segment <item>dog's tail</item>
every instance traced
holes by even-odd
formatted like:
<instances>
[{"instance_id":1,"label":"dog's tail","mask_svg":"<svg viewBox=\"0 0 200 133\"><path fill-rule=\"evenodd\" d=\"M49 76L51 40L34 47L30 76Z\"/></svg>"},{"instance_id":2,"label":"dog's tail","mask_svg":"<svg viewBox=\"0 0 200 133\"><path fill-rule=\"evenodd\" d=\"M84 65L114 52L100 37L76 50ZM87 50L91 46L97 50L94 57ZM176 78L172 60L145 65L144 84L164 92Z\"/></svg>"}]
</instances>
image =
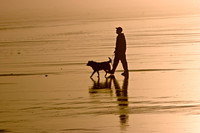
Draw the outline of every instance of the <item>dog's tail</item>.
<instances>
[{"instance_id":1,"label":"dog's tail","mask_svg":"<svg viewBox=\"0 0 200 133\"><path fill-rule=\"evenodd\" d=\"M109 60L108 62L111 63L112 61L113 60L109 57L108 56Z\"/></svg>"}]
</instances>

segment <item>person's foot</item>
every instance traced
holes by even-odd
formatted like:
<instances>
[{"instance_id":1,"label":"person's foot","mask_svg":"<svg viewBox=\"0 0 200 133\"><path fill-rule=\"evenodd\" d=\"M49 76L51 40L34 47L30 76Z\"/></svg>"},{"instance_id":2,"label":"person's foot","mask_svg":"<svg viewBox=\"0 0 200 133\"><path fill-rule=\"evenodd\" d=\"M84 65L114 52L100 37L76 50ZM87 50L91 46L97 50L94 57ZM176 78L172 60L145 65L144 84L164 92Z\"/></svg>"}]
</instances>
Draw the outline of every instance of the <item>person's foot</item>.
<instances>
[{"instance_id":1,"label":"person's foot","mask_svg":"<svg viewBox=\"0 0 200 133\"><path fill-rule=\"evenodd\" d=\"M114 70L111 70L110 73L112 76L114 74Z\"/></svg>"},{"instance_id":2,"label":"person's foot","mask_svg":"<svg viewBox=\"0 0 200 133\"><path fill-rule=\"evenodd\" d=\"M124 72L122 73L121 74L121 75L126 77L127 75L128 77L128 72Z\"/></svg>"},{"instance_id":3,"label":"person's foot","mask_svg":"<svg viewBox=\"0 0 200 133\"><path fill-rule=\"evenodd\" d=\"M114 74L112 74L107 77L105 78L113 78L114 76Z\"/></svg>"}]
</instances>

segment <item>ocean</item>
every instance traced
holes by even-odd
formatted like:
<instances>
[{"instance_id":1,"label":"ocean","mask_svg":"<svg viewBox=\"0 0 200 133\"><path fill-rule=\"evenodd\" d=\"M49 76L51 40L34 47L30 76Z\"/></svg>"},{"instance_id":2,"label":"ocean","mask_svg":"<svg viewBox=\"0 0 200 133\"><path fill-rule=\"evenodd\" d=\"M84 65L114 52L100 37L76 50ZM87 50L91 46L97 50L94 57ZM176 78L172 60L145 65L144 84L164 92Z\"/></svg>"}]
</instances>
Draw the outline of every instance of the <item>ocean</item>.
<instances>
[{"instance_id":1,"label":"ocean","mask_svg":"<svg viewBox=\"0 0 200 133\"><path fill-rule=\"evenodd\" d=\"M124 132L149 133L195 133L200 131L199 123L200 121L200 83L200 15L175 15L173 16L141 17L107 18L91 18L71 19L63 17L38 18L26 19L9 19L0 21L0 128L0 132L28 133L78 133L111 132L120 133ZM127 59L129 71L129 79L125 78L120 74L124 71L120 61L114 78L105 78L102 70L98 79L96 74L90 79L92 69L86 65L88 61L108 61L108 57L114 59L114 53L116 37L116 27L122 26L127 42Z\"/></svg>"}]
</instances>

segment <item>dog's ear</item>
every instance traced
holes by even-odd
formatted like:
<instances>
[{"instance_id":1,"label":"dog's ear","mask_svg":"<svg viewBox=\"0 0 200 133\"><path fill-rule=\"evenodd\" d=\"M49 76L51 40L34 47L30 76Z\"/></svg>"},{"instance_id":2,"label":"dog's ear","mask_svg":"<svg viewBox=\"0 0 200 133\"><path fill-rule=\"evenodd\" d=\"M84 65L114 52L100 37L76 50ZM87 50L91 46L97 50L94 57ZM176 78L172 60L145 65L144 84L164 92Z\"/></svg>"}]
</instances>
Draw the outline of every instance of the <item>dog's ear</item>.
<instances>
[{"instance_id":1,"label":"dog's ear","mask_svg":"<svg viewBox=\"0 0 200 133\"><path fill-rule=\"evenodd\" d=\"M92 61L88 61L87 66L89 66L90 65Z\"/></svg>"},{"instance_id":2,"label":"dog's ear","mask_svg":"<svg viewBox=\"0 0 200 133\"><path fill-rule=\"evenodd\" d=\"M88 61L86 65L90 64L89 63L89 61Z\"/></svg>"}]
</instances>

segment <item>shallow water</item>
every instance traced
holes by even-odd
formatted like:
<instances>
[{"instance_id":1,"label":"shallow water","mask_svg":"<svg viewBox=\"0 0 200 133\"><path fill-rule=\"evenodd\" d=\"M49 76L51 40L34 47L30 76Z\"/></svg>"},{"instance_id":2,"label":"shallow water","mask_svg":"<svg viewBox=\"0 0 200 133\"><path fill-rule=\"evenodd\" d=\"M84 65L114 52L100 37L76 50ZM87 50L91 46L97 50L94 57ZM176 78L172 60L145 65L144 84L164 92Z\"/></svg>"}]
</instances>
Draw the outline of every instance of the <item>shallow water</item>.
<instances>
[{"instance_id":1,"label":"shallow water","mask_svg":"<svg viewBox=\"0 0 200 133\"><path fill-rule=\"evenodd\" d=\"M200 27L200 16L175 16L173 17L156 17L115 19L67 20L64 18L38 21L33 19L24 21L1 21L0 36L0 122L0 132L14 132L18 133L33 132L49 133L62 132L137 132L151 133L153 132L172 133L192 133L200 131L198 124L200 121L199 113L200 107L200 87L199 83L200 77L200 65L199 61L200 55ZM129 79L125 79L121 76L122 68L120 63L114 78L103 78L104 72L100 73L101 77L99 82L95 74L93 80L89 78L93 70L86 65L88 60L102 61L106 61L109 57L113 58L113 53L115 45L115 26L122 26L127 40L127 57L129 69Z\"/></svg>"}]
</instances>

